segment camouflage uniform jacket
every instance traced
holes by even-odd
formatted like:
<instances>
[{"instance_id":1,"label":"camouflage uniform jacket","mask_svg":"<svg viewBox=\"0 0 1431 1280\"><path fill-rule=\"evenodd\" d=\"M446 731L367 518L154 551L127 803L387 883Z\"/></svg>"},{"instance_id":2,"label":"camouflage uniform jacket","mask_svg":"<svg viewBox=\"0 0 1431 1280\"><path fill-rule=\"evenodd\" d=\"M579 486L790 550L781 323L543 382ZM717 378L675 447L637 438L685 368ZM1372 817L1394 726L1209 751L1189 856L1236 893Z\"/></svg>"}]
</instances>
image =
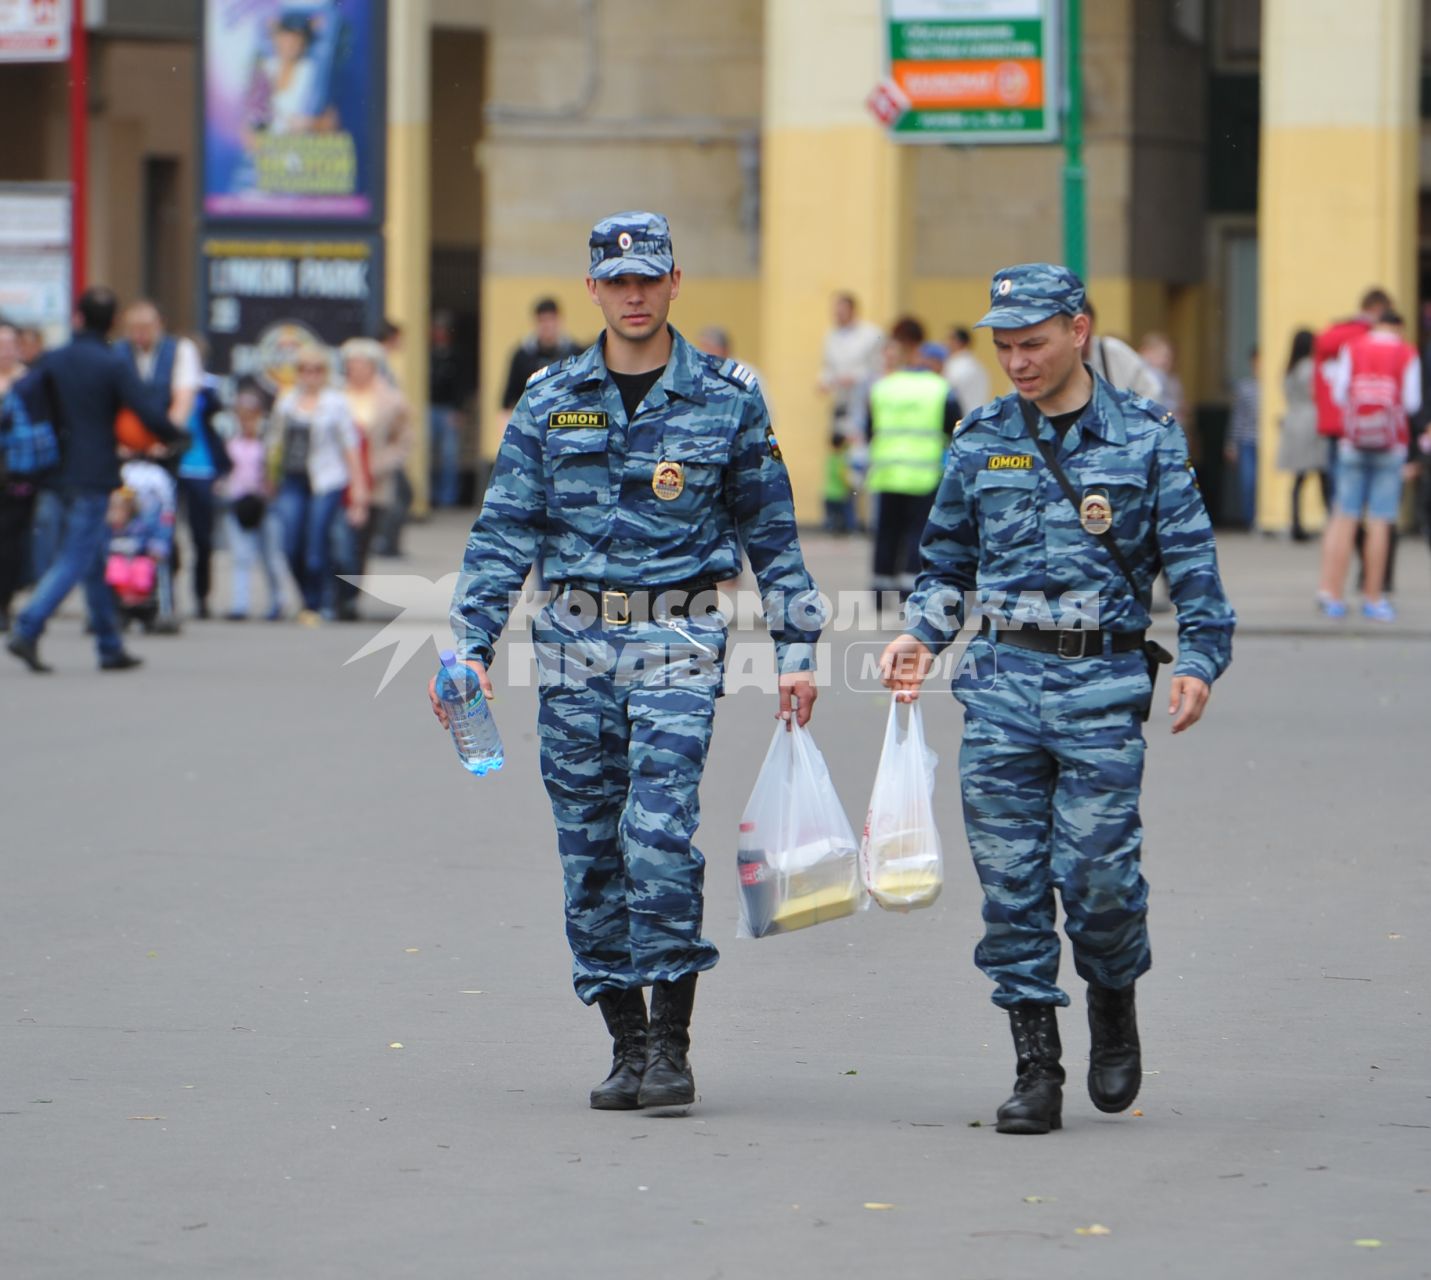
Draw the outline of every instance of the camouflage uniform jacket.
<instances>
[{"instance_id":1,"label":"camouflage uniform jacket","mask_svg":"<svg viewBox=\"0 0 1431 1280\"><path fill-rule=\"evenodd\" d=\"M673 347L664 372L628 423L619 391L605 368L604 337L583 353L534 373L511 416L478 519L469 538L451 615L462 656L489 661L510 605L538 554L546 580L631 590L734 578L740 573L742 546L757 577L781 672L810 669L823 618L817 590L805 567L798 540L789 480L756 379L734 360L717 361L696 350L672 328ZM659 497L653 482L660 462L677 463L683 484L674 498Z\"/></svg>"},{"instance_id":2,"label":"camouflage uniform jacket","mask_svg":"<svg viewBox=\"0 0 1431 1280\"><path fill-rule=\"evenodd\" d=\"M1112 512L1111 534L1131 566L1138 586L1136 597L1105 545L1081 527L1080 520L1028 434L1014 393L983 406L965 418L954 437L944 475L921 547L922 571L909 606L917 620L910 631L936 652L953 640L964 620L964 594L973 591L978 610L1004 626L1073 625L1080 613L1090 626L1096 601L1096 626L1111 632L1137 632L1150 625L1148 603L1157 573L1164 570L1177 611L1179 653L1173 674L1195 676L1211 684L1230 663L1234 617L1219 576L1212 530L1187 453L1184 434L1170 413L1145 397L1115 388L1096 375L1092 402L1061 443L1058 458L1076 493L1102 495ZM1051 441L1052 425L1042 417L1038 428Z\"/></svg>"}]
</instances>

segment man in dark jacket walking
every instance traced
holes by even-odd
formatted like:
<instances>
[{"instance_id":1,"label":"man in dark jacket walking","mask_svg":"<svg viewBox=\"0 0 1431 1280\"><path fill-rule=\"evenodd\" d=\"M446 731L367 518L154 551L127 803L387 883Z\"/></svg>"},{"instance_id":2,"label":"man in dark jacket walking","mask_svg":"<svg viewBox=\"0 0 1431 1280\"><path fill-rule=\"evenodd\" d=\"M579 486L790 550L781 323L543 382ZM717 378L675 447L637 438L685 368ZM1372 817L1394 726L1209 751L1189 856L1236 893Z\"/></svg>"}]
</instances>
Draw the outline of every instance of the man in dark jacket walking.
<instances>
[{"instance_id":1,"label":"man in dark jacket walking","mask_svg":"<svg viewBox=\"0 0 1431 1280\"><path fill-rule=\"evenodd\" d=\"M109 494L121 484L114 426L120 408L130 408L153 434L166 443L179 439L181 433L165 414L167 406L145 389L131 365L108 347L107 336L114 323L117 301L112 289L94 286L83 294L76 307L76 336L67 346L46 354L37 368L47 374L54 402L54 421L61 432L63 453L57 484L64 507L63 530L59 552L16 621L6 649L39 674L51 670L39 657L38 642L46 623L75 585L82 582L102 670L124 670L140 665L140 660L124 651L104 570L110 533L106 521Z\"/></svg>"}]
</instances>

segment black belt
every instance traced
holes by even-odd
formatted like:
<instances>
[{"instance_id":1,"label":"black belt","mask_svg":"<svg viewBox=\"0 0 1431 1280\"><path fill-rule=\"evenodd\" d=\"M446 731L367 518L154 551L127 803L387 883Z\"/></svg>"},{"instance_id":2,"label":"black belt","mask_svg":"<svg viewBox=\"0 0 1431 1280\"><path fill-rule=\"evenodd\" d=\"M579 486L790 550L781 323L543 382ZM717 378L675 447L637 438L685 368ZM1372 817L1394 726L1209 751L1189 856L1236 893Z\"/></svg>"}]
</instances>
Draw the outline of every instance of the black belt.
<instances>
[{"instance_id":1,"label":"black belt","mask_svg":"<svg viewBox=\"0 0 1431 1280\"><path fill-rule=\"evenodd\" d=\"M1050 654L1069 660L1143 650L1147 632L1107 632L1097 629L1064 629L1042 630L1035 628L1008 630L995 630L986 616L980 632L992 642Z\"/></svg>"},{"instance_id":2,"label":"black belt","mask_svg":"<svg viewBox=\"0 0 1431 1280\"><path fill-rule=\"evenodd\" d=\"M674 618L711 615L720 611L716 579L683 582L662 587L636 588L574 582L555 583L549 600L554 604L564 598L569 604L571 613L578 616L588 608L607 626L621 626L647 621L658 611Z\"/></svg>"}]
</instances>

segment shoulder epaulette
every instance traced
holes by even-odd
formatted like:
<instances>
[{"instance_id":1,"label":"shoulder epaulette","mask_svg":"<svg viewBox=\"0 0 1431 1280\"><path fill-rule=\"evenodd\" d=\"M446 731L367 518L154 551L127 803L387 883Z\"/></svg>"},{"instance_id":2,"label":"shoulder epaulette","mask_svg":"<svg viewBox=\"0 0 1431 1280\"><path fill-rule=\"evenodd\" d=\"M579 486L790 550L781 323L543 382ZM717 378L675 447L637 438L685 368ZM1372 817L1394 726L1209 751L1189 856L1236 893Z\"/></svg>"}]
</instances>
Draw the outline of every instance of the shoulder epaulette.
<instances>
[{"instance_id":1,"label":"shoulder epaulette","mask_svg":"<svg viewBox=\"0 0 1431 1280\"><path fill-rule=\"evenodd\" d=\"M966 429L977 422L993 419L1000 417L1003 409L1004 399L996 399L978 406L966 413L956 427L956 433L962 429Z\"/></svg>"},{"instance_id":2,"label":"shoulder epaulette","mask_svg":"<svg viewBox=\"0 0 1431 1280\"><path fill-rule=\"evenodd\" d=\"M720 376L749 390L756 387L756 378L753 372L733 358L728 358L719 367L717 371Z\"/></svg>"},{"instance_id":3,"label":"shoulder epaulette","mask_svg":"<svg viewBox=\"0 0 1431 1280\"><path fill-rule=\"evenodd\" d=\"M576 357L568 356L559 361L555 361L539 369L528 378L525 385L529 388L536 385L548 377L571 364Z\"/></svg>"},{"instance_id":4,"label":"shoulder epaulette","mask_svg":"<svg viewBox=\"0 0 1431 1280\"><path fill-rule=\"evenodd\" d=\"M1130 407L1138 410L1160 423L1167 424L1174 421L1174 414L1163 405L1139 393L1127 390L1125 403Z\"/></svg>"}]
</instances>

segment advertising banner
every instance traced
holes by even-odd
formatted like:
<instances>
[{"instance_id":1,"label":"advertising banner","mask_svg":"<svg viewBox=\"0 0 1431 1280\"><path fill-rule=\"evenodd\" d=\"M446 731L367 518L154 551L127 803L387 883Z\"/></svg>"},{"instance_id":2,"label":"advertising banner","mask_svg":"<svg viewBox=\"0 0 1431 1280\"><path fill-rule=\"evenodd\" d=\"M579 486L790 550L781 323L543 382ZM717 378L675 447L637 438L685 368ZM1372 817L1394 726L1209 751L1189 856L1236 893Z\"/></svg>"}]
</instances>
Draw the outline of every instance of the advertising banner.
<instances>
[{"instance_id":1,"label":"advertising banner","mask_svg":"<svg viewBox=\"0 0 1431 1280\"><path fill-rule=\"evenodd\" d=\"M38 62L67 60L70 55L71 0L0 0L0 62Z\"/></svg>"},{"instance_id":2,"label":"advertising banner","mask_svg":"<svg viewBox=\"0 0 1431 1280\"><path fill-rule=\"evenodd\" d=\"M204 327L210 349L209 369L232 385L238 378L253 377L272 395L288 388L294 381L294 356L305 343L314 342L335 348L348 338L375 335L382 316L383 290L382 243L379 235L287 240L211 235L203 238L200 249Z\"/></svg>"},{"instance_id":3,"label":"advertising banner","mask_svg":"<svg viewBox=\"0 0 1431 1280\"><path fill-rule=\"evenodd\" d=\"M71 201L69 184L47 183L0 183L0 315L13 324L41 329L47 346L62 345L69 338L72 306L71 287Z\"/></svg>"},{"instance_id":4,"label":"advertising banner","mask_svg":"<svg viewBox=\"0 0 1431 1280\"><path fill-rule=\"evenodd\" d=\"M902 142L974 143L1049 142L1058 139L1061 86L1058 57L1058 30L1055 0L886 0L887 87L881 98L897 103L899 110L889 127L891 139Z\"/></svg>"},{"instance_id":5,"label":"advertising banner","mask_svg":"<svg viewBox=\"0 0 1431 1280\"><path fill-rule=\"evenodd\" d=\"M386 6L383 0L204 0L203 63L203 211L206 221L381 222L386 132L385 76Z\"/></svg>"}]
</instances>

